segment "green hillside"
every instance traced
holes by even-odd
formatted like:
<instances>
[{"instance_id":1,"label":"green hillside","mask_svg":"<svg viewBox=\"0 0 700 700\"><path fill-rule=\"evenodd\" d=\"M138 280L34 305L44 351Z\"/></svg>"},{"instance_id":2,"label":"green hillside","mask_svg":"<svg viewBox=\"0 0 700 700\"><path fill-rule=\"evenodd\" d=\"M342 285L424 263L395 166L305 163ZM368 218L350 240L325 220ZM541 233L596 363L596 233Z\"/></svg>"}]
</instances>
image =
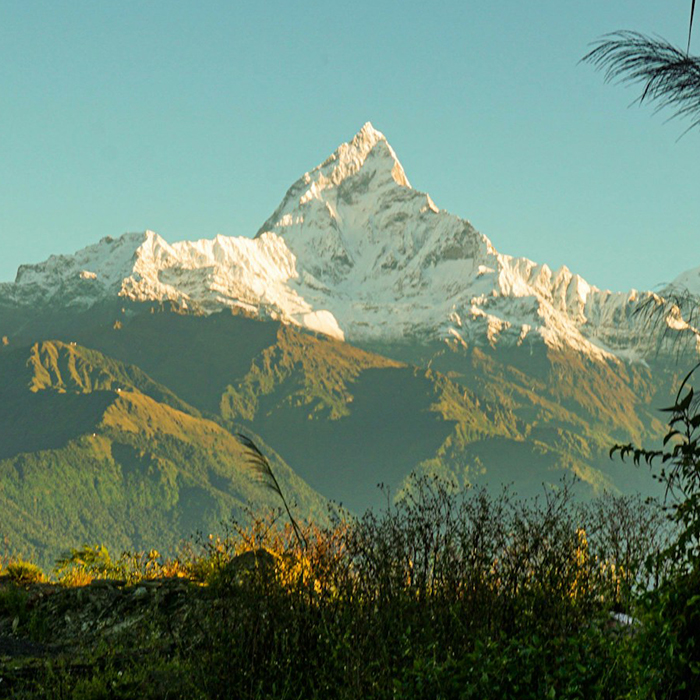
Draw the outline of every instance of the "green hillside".
<instances>
[{"instance_id":1,"label":"green hillside","mask_svg":"<svg viewBox=\"0 0 700 700\"><path fill-rule=\"evenodd\" d=\"M584 481L580 493L647 491L654 487L645 470L610 461L608 453L614 442L651 442L663 433L663 424L657 408L667 405L682 368L593 362L573 352L547 350L542 346L508 349L408 343L362 349L271 321L262 321L226 312L206 316L153 305L126 305L122 308L101 309L81 316L81 324L72 324L58 311L53 325L44 317L48 331L56 328L66 344L38 343L30 352L20 346L37 332L37 321L16 330L0 353L8 368L2 390L11 393L29 384L42 391L26 392L23 400L35 416L46 416L25 429L23 419L8 408L1 409L5 435L1 456L9 457L26 445L28 451L64 448L70 440L96 432L118 389L129 389L167 407L233 432L242 427L260 436L312 489L357 511L385 500L376 485L381 482L398 492L411 470L449 472L465 483L497 487L510 482L521 496L538 493L543 482L557 484L563 475L574 474ZM161 436L156 433L149 441L151 451L160 449ZM77 358L70 355L75 342L83 346Z\"/></svg>"},{"instance_id":2,"label":"green hillside","mask_svg":"<svg viewBox=\"0 0 700 700\"><path fill-rule=\"evenodd\" d=\"M79 346L47 341L24 350L0 352L0 529L7 548L31 556L47 565L64 549L85 542L101 542L113 550L156 547L175 548L180 541L197 532L221 531L221 522L234 515L244 517L244 509L278 507L274 495L253 480L240 444L228 430L201 415L135 367L131 367ZM271 454L274 469L283 488L304 515L322 516L326 503L281 461Z\"/></svg>"}]
</instances>

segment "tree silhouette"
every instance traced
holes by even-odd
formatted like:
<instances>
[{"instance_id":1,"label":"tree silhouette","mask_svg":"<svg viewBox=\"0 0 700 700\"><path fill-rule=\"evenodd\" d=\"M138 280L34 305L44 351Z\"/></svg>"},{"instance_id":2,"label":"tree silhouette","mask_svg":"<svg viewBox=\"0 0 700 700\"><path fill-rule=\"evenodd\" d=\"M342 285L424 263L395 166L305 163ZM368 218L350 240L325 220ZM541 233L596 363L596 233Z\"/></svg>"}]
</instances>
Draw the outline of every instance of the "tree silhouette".
<instances>
[{"instance_id":1,"label":"tree silhouette","mask_svg":"<svg viewBox=\"0 0 700 700\"><path fill-rule=\"evenodd\" d=\"M652 38L637 32L629 31L617 31L602 37L582 60L593 65L604 72L606 81L622 83L641 84L643 89L636 101L639 105L645 102L656 102L656 111L666 108L673 110L670 118L683 117L691 120L686 132L700 124L700 56L691 56L689 52L695 12L695 0L691 0L688 41L685 52L662 38ZM655 296L639 308L639 312L646 317L649 323L657 327L665 328L665 320L671 314L680 314L690 326L695 327L700 319L700 301L696 296L681 288L666 288L663 298Z\"/></svg>"}]
</instances>

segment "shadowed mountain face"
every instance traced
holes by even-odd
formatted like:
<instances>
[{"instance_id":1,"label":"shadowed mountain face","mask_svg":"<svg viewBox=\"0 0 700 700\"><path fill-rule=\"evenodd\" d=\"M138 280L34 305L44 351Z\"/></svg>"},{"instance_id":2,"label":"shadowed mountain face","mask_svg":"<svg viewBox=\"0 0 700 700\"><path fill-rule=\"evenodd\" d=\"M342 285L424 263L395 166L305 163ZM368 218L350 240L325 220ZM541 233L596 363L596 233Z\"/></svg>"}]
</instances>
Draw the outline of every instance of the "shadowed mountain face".
<instances>
[{"instance_id":1,"label":"shadowed mountain face","mask_svg":"<svg viewBox=\"0 0 700 700\"><path fill-rule=\"evenodd\" d=\"M456 422L445 419L431 408L440 390L423 371L405 368L372 368L362 372L347 388L351 401L347 408L348 413L333 420L308 410L299 410L299 405L275 394L269 395L260 403L259 416L253 423L260 432L269 436L271 443L306 481L321 493L358 511L370 506L379 506L385 500L377 487L380 482L392 487L395 492L410 471L434 456L455 428Z\"/></svg>"},{"instance_id":2,"label":"shadowed mountain face","mask_svg":"<svg viewBox=\"0 0 700 700\"><path fill-rule=\"evenodd\" d=\"M311 487L357 511L383 501L376 485L381 482L396 491L411 470L438 471L478 485L512 482L523 495L539 492L542 482L555 483L565 474L574 474L584 480L583 492L593 493L605 488L624 491L652 488L648 475L610 461L607 453L614 442L653 439L664 429L655 408L667 404L676 375L664 368L597 361L577 353L533 348L531 352L442 343L373 345L370 352L321 336L310 335L275 322L264 322L225 312L203 316L133 306L116 316L97 313L81 329L72 329L69 338L98 351L136 379L120 374L121 382L141 380L140 390L161 402L201 415L235 432L242 427L260 434ZM108 382L90 378L91 386L114 390Z\"/></svg>"},{"instance_id":3,"label":"shadowed mountain face","mask_svg":"<svg viewBox=\"0 0 700 700\"><path fill-rule=\"evenodd\" d=\"M313 488L357 511L379 502L378 482L383 481L396 490L410 471L435 454L455 426L432 407L441 391L428 373L327 338L312 336L282 325L223 314L201 317L167 313L138 316L117 330L107 325L83 341L129 362L138 359L150 374L232 429L237 425L247 426L262 435ZM176 352L169 351L161 341L163 337L172 338Z\"/></svg>"},{"instance_id":4,"label":"shadowed mountain face","mask_svg":"<svg viewBox=\"0 0 700 700\"><path fill-rule=\"evenodd\" d=\"M133 306L122 314L96 312L58 341L45 341L19 347L12 343L0 349L0 522L13 547L48 561L66 547L99 540L116 549L174 545L196 530L217 531L221 520L244 509L278 506L272 495L250 480L235 432L247 432L269 451L284 487L302 517L323 512L323 498L333 499L356 511L385 502L377 483L397 493L412 470L450 475L461 482L496 487L510 482L521 496L540 492L542 483L557 484L563 475L577 475L583 482L578 492L652 490L653 483L646 472L608 460L609 447L618 441L655 439L663 430L654 406L667 405L676 376L662 368L596 362L576 354L535 352L531 354L441 344L383 345L383 355L276 323L223 313L201 316ZM55 330L65 322L57 315Z\"/></svg>"}]
</instances>

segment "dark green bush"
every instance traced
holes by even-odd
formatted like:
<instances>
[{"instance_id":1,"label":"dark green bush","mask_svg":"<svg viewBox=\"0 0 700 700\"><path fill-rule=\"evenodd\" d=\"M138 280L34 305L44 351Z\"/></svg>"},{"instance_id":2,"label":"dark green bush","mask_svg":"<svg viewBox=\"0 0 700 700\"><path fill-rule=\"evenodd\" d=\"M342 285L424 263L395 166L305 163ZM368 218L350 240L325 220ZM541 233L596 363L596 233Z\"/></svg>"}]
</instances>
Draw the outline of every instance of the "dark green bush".
<instances>
[{"instance_id":1,"label":"dark green bush","mask_svg":"<svg viewBox=\"0 0 700 700\"><path fill-rule=\"evenodd\" d=\"M638 697L645 683L630 631L610 618L612 611L634 613L632 592L645 582L644 555L658 533L659 517L635 500L611 498L587 508L574 504L569 488L551 492L538 502L518 503L505 495L494 499L484 492L463 492L438 479L419 479L401 500L382 513L367 512L360 520L338 521L328 529L305 532L308 547L301 551L292 537L255 542L275 554L278 563L272 576L267 567L253 568L245 579L220 577L210 591L211 601L186 637L203 631L194 668L196 683L210 697L391 698ZM601 525L625 522L627 529ZM617 550L620 560L609 559Z\"/></svg>"},{"instance_id":2,"label":"dark green bush","mask_svg":"<svg viewBox=\"0 0 700 700\"><path fill-rule=\"evenodd\" d=\"M611 452L619 451L622 457L631 455L636 465L645 462L653 469L652 474L666 486L666 507L672 528L669 542L648 557L648 569L656 571L655 585L647 591L642 600L644 626L639 638L640 653L644 654L654 674L660 697L678 699L700 697L700 406L690 383L699 364L685 378L678 391L675 403L664 410L670 414L669 426L662 450L649 450L629 444L615 446Z\"/></svg>"}]
</instances>

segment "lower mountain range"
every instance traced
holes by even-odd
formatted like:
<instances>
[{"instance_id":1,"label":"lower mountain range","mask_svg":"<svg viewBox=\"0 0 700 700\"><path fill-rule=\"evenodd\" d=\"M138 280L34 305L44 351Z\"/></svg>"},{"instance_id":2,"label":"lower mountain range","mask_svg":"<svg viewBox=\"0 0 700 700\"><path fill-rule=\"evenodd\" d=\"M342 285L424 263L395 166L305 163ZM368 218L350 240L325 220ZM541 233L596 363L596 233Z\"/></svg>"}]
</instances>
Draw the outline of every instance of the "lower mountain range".
<instances>
[{"instance_id":1,"label":"lower mountain range","mask_svg":"<svg viewBox=\"0 0 700 700\"><path fill-rule=\"evenodd\" d=\"M72 255L20 267L14 283L0 284L0 531L6 553L18 552L49 565L65 548L99 542L114 550L159 548L172 552L184 537L220 531L223 520L278 506L275 494L255 481L236 433L248 434L265 453L300 518L324 519L330 499L356 512L387 502L379 482L396 495L412 472L449 476L461 483L498 488L509 482L517 495L530 496L570 475L579 478L578 494L652 492L655 485L647 471L608 458L614 443L654 444L665 432L660 408L671 403L680 380L698 353L700 335L663 296L647 292L613 293L593 287L578 275L498 253L489 240L464 220L437 208L429 196L413 189L387 140L368 123L354 138L294 184L255 238L226 238L169 244L152 232L105 239ZM693 292L700 276L692 270L678 278ZM656 327L645 324L643 310L658 309Z\"/></svg>"},{"instance_id":2,"label":"lower mountain range","mask_svg":"<svg viewBox=\"0 0 700 700\"><path fill-rule=\"evenodd\" d=\"M127 307L94 309L77 317L61 312L37 320L51 340L41 340L31 323L0 349L0 521L6 549L30 555L47 564L67 547L98 541L115 550L160 547L172 552L179 541L196 532L220 532L222 522L232 515L245 519L246 511L279 507L274 494L255 482L235 433L249 434L268 455L285 492L301 518L324 519L327 498L357 512L385 501L380 482L397 494L412 471L455 477L461 483L496 487L509 482L516 494L528 496L541 492L543 483L557 485L566 474L580 477L579 494L650 492L654 486L648 472L609 459L608 451L616 441L655 441L664 431L657 407L668 404L682 367L667 363L657 367L592 360L572 351L526 352L446 345L396 345L368 350L271 320L260 320L225 311L199 316L163 306L131 303Z\"/></svg>"}]
</instances>

